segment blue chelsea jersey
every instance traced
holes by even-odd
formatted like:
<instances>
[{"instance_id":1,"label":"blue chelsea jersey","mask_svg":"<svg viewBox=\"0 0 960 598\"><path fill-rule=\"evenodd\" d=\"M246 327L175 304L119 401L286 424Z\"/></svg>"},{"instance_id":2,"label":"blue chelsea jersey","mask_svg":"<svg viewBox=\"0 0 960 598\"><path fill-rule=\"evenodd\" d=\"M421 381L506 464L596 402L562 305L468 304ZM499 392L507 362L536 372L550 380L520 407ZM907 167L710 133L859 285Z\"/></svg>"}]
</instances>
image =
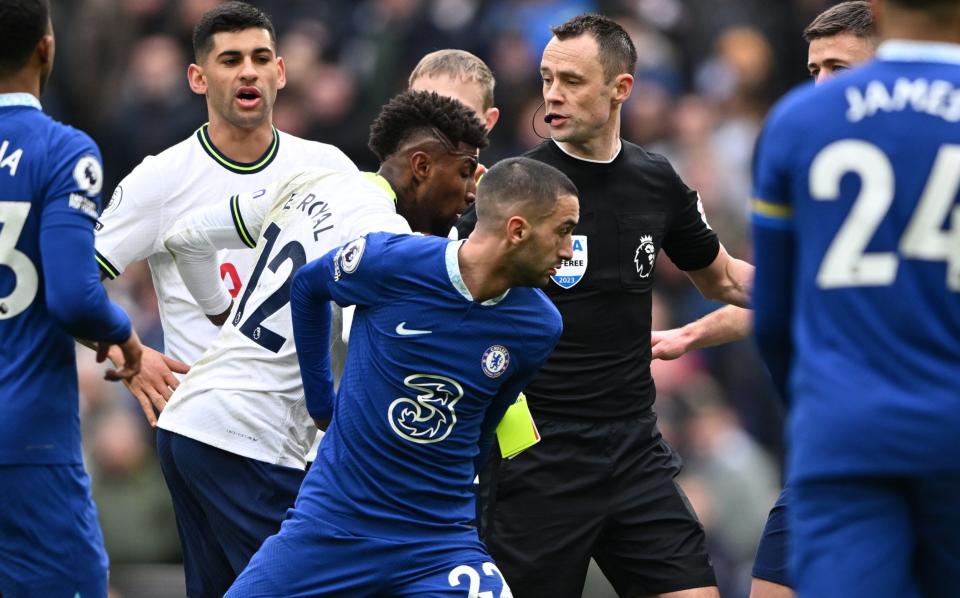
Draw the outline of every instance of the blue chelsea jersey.
<instances>
[{"instance_id":1,"label":"blue chelsea jersey","mask_svg":"<svg viewBox=\"0 0 960 598\"><path fill-rule=\"evenodd\" d=\"M792 404L790 435L792 477L843 475L851 473L899 473L960 468L960 179L960 46L896 41L881 45L877 60L816 87L806 86L781 101L771 115L759 142L755 166L754 230L757 247L756 316L758 339L776 377L779 370Z\"/></svg>"},{"instance_id":2,"label":"blue chelsea jersey","mask_svg":"<svg viewBox=\"0 0 960 598\"><path fill-rule=\"evenodd\" d=\"M80 463L77 378L73 334L96 340L123 341L130 335L130 324L125 314L108 301L93 260L93 230L98 212L102 175L99 150L88 136L45 115L34 97L27 94L0 94L0 463Z\"/></svg>"},{"instance_id":3,"label":"blue chelsea jersey","mask_svg":"<svg viewBox=\"0 0 960 598\"><path fill-rule=\"evenodd\" d=\"M356 532L382 537L457 532L476 534L468 525L476 513L471 485L476 473L475 461L505 411L554 348L563 327L557 310L540 289L517 287L498 298L481 303L474 301L459 274L458 251L462 243L440 238L376 233L361 239L304 267L297 276L328 289L330 297L342 305L357 304L343 378L333 406L333 419L295 505L297 510ZM309 403L314 385L305 382Z\"/></svg>"}]
</instances>

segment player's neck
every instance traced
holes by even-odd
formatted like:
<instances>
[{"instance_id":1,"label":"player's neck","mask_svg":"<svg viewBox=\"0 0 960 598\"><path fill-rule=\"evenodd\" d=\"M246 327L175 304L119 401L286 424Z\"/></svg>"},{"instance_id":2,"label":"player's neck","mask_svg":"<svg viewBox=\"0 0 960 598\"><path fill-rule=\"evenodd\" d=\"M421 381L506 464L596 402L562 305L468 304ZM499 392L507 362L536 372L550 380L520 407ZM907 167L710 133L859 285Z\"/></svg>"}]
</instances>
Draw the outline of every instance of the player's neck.
<instances>
[{"instance_id":1,"label":"player's neck","mask_svg":"<svg viewBox=\"0 0 960 598\"><path fill-rule=\"evenodd\" d=\"M39 78L35 73L22 70L21 71L8 77L0 78L0 94L17 93L28 93L38 98L40 97L40 83Z\"/></svg>"},{"instance_id":2,"label":"player's neck","mask_svg":"<svg viewBox=\"0 0 960 598\"><path fill-rule=\"evenodd\" d=\"M598 161L608 161L613 159L620 147L620 136L619 111L612 116L605 127L595 136L588 140L581 142L556 141L558 145L569 154L582 159Z\"/></svg>"},{"instance_id":3,"label":"player's neck","mask_svg":"<svg viewBox=\"0 0 960 598\"><path fill-rule=\"evenodd\" d=\"M243 128L233 125L211 113L208 133L212 142L219 152L234 161L242 163L249 163L258 160L267 150L274 141L272 121L267 120L253 128Z\"/></svg>"},{"instance_id":4,"label":"player's neck","mask_svg":"<svg viewBox=\"0 0 960 598\"><path fill-rule=\"evenodd\" d=\"M458 261L461 278L474 300L478 302L483 302L503 295L511 286L496 257L499 253L493 245L492 240L475 230L467 240L462 244L458 253Z\"/></svg>"},{"instance_id":5,"label":"player's neck","mask_svg":"<svg viewBox=\"0 0 960 598\"><path fill-rule=\"evenodd\" d=\"M885 6L885 12L880 32L884 39L897 39L934 42L960 43L960 25L957 21L957 15L952 18L939 19L930 14L915 10L902 10L891 6L888 2Z\"/></svg>"}]
</instances>

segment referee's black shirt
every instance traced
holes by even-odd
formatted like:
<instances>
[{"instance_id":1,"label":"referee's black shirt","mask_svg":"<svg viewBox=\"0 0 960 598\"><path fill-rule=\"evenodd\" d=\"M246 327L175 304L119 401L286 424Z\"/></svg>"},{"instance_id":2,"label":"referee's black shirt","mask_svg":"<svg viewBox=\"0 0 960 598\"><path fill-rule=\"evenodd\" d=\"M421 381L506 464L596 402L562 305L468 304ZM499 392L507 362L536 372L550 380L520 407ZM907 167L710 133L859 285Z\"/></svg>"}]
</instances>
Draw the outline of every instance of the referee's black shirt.
<instances>
[{"instance_id":1,"label":"referee's black shirt","mask_svg":"<svg viewBox=\"0 0 960 598\"><path fill-rule=\"evenodd\" d=\"M524 155L552 165L570 177L580 192L580 220L573 234L587 236L587 268L581 280L566 290L551 280L545 290L562 314L564 330L557 348L525 391L534 416L547 419L601 420L635 417L649 411L653 405L655 390L650 371L651 294L653 277L643 255L651 236L655 256L662 247L681 270L696 270L710 265L719 253L719 240L701 216L698 195L684 184L666 159L623 140L618 156L610 163L589 162L567 155L550 139Z\"/></svg>"}]
</instances>

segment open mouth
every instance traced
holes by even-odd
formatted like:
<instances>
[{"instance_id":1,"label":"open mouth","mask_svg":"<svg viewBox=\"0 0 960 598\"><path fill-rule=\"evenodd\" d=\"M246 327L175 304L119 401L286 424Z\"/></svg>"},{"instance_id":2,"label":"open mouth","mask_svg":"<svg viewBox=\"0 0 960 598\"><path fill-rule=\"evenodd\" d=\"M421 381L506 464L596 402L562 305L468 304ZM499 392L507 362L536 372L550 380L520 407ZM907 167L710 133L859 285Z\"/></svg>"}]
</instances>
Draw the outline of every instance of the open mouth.
<instances>
[{"instance_id":1,"label":"open mouth","mask_svg":"<svg viewBox=\"0 0 960 598\"><path fill-rule=\"evenodd\" d=\"M258 89L254 87L242 87L237 92L235 96L238 102L244 107L254 107L260 102L262 95Z\"/></svg>"}]
</instances>

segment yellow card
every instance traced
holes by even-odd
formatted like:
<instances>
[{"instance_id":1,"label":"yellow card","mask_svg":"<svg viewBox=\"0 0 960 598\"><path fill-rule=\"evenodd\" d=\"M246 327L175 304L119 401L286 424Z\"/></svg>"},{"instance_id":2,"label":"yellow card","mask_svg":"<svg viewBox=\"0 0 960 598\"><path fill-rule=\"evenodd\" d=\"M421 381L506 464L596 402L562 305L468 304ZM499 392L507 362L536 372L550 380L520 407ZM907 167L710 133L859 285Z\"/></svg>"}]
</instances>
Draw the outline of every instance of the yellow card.
<instances>
[{"instance_id":1,"label":"yellow card","mask_svg":"<svg viewBox=\"0 0 960 598\"><path fill-rule=\"evenodd\" d=\"M527 404L525 395L521 393L514 404L508 408L496 429L498 441L503 458L510 459L539 442L541 438Z\"/></svg>"}]
</instances>

